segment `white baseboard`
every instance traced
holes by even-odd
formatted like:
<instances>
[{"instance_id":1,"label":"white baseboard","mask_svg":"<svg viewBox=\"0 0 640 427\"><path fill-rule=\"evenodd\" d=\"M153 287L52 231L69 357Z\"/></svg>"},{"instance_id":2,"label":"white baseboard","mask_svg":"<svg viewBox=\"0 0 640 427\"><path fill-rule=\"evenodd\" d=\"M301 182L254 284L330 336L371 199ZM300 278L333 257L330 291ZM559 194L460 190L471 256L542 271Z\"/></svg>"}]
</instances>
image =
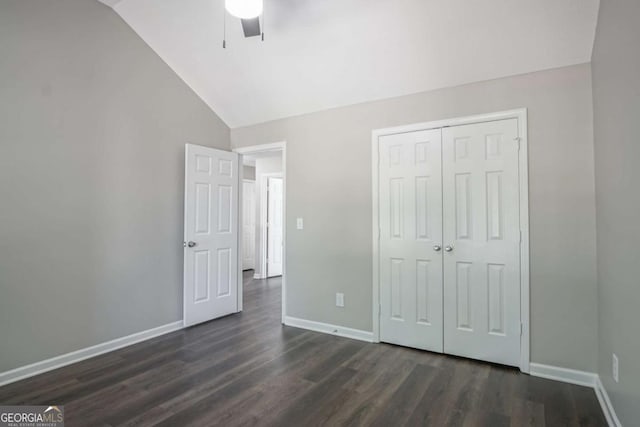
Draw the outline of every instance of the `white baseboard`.
<instances>
[{"instance_id":1,"label":"white baseboard","mask_svg":"<svg viewBox=\"0 0 640 427\"><path fill-rule=\"evenodd\" d=\"M319 322L296 318L294 317L286 316L284 320L285 325L314 331L358 340L368 342L373 342L373 332L366 331L340 326Z\"/></svg>"},{"instance_id":2,"label":"white baseboard","mask_svg":"<svg viewBox=\"0 0 640 427\"><path fill-rule=\"evenodd\" d=\"M601 381L599 376L596 381L595 392L609 426L614 427L622 427L622 425L618 418L616 413L610 400L608 394Z\"/></svg>"},{"instance_id":3,"label":"white baseboard","mask_svg":"<svg viewBox=\"0 0 640 427\"><path fill-rule=\"evenodd\" d=\"M609 398L608 394L601 381L599 375L594 373L553 366L535 363L530 363L530 375L543 378L589 387L594 389L595 393L608 424L611 427L622 427Z\"/></svg>"},{"instance_id":4,"label":"white baseboard","mask_svg":"<svg viewBox=\"0 0 640 427\"><path fill-rule=\"evenodd\" d=\"M543 378L594 388L596 383L597 374L589 372L576 370L548 365L534 363L530 363L530 375Z\"/></svg>"},{"instance_id":5,"label":"white baseboard","mask_svg":"<svg viewBox=\"0 0 640 427\"><path fill-rule=\"evenodd\" d=\"M38 362L0 373L0 386L14 382L65 366L137 343L162 335L178 330L183 328L183 320L175 322L126 336L58 356Z\"/></svg>"}]
</instances>

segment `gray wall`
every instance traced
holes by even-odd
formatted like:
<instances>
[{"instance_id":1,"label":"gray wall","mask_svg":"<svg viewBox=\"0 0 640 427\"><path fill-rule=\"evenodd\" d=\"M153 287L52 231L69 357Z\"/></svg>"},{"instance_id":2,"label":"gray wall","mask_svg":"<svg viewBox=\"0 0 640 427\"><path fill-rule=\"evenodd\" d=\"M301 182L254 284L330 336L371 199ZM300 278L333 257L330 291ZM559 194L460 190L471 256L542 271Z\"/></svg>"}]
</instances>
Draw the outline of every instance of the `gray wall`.
<instances>
[{"instance_id":1,"label":"gray wall","mask_svg":"<svg viewBox=\"0 0 640 427\"><path fill-rule=\"evenodd\" d=\"M446 89L326 111L233 130L230 137L234 147L287 140L287 315L370 331L372 327L371 174L371 131L376 128L525 107L529 109L529 139L530 185L532 361L594 372L597 364L597 330L595 248L595 218L591 76L589 63L577 66ZM345 292L345 308L335 307L335 292ZM305 230L295 230L295 217L304 217Z\"/></svg>"},{"instance_id":2,"label":"gray wall","mask_svg":"<svg viewBox=\"0 0 640 427\"><path fill-rule=\"evenodd\" d=\"M640 300L640 282L638 271L640 252L636 245L640 239L640 168L638 164L640 157L640 51L637 46L640 39L640 3L636 0L601 0L592 65L593 76L596 176L599 319L599 373L622 424L628 426L637 425L640 417L640 336L637 313ZM612 376L612 353L617 353L620 365L620 383L614 383Z\"/></svg>"},{"instance_id":3,"label":"gray wall","mask_svg":"<svg viewBox=\"0 0 640 427\"><path fill-rule=\"evenodd\" d=\"M255 182L256 176L256 170L255 166L243 165L243 179L248 180L254 180Z\"/></svg>"},{"instance_id":4,"label":"gray wall","mask_svg":"<svg viewBox=\"0 0 640 427\"><path fill-rule=\"evenodd\" d=\"M111 9L94 1L82 0L1 0L0 5L0 342L0 372L126 335L182 319L182 257L184 144L188 142L229 149L229 129Z\"/></svg>"}]
</instances>

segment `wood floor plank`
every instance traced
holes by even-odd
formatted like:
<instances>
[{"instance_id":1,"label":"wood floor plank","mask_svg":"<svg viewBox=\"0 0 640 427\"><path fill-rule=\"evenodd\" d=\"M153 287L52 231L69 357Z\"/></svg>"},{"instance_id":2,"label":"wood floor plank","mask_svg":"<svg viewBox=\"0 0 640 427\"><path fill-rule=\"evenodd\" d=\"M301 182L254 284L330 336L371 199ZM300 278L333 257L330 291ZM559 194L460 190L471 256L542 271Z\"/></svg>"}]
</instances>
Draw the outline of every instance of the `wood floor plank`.
<instances>
[{"instance_id":1,"label":"wood floor plank","mask_svg":"<svg viewBox=\"0 0 640 427\"><path fill-rule=\"evenodd\" d=\"M254 280L250 271L244 277L244 311L239 313L162 336L0 388L0 404L65 404L66 426L223 426L227 427L266 426L471 426L476 427L519 426L607 426L593 389L531 377L511 368L385 344L371 344L280 325L281 279Z\"/></svg>"},{"instance_id":2,"label":"wood floor plank","mask_svg":"<svg viewBox=\"0 0 640 427\"><path fill-rule=\"evenodd\" d=\"M545 425L544 405L543 404L519 398L514 398L514 403L512 407L511 427L538 427L536 426L544 427Z\"/></svg>"},{"instance_id":3,"label":"wood floor plank","mask_svg":"<svg viewBox=\"0 0 640 427\"><path fill-rule=\"evenodd\" d=\"M574 402L577 419L580 426L597 426L606 424L606 420L600 408L593 405L593 390L587 387L579 387L570 387L570 391Z\"/></svg>"},{"instance_id":4,"label":"wood floor plank","mask_svg":"<svg viewBox=\"0 0 640 427\"><path fill-rule=\"evenodd\" d=\"M341 364L350 359L361 349L367 345L357 341L345 340L342 345L339 351L321 361L314 369L304 375L304 378L313 382L318 382L330 375L335 370L341 368Z\"/></svg>"},{"instance_id":5,"label":"wood floor plank","mask_svg":"<svg viewBox=\"0 0 640 427\"><path fill-rule=\"evenodd\" d=\"M376 418L382 413L391 397L404 382L416 365L405 359L399 358L387 358L383 356L380 360L385 362L385 368L374 371L361 370L343 387L351 391L345 396L344 404L341 411L334 414L327 420L327 425L371 425Z\"/></svg>"},{"instance_id":6,"label":"wood floor plank","mask_svg":"<svg viewBox=\"0 0 640 427\"><path fill-rule=\"evenodd\" d=\"M325 425L327 418L334 413L335 407L340 405L346 392L346 390L341 387L346 383L356 374L355 370L343 367L338 367L314 387L287 406L274 420L266 424L271 426L316 425Z\"/></svg>"},{"instance_id":7,"label":"wood floor plank","mask_svg":"<svg viewBox=\"0 0 640 427\"><path fill-rule=\"evenodd\" d=\"M401 385L391 397L382 411L372 424L374 426L404 425L413 413L425 391L425 387L434 377L437 368L426 365L417 364Z\"/></svg>"}]
</instances>

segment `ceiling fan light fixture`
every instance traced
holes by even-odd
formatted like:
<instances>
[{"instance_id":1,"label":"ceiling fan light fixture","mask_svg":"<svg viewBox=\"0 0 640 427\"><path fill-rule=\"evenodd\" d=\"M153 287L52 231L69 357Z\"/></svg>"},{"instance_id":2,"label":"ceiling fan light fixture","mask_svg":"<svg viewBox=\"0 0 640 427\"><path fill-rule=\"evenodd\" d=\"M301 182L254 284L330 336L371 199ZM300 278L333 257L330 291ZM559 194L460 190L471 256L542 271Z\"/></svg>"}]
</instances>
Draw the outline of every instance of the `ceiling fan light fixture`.
<instances>
[{"instance_id":1,"label":"ceiling fan light fixture","mask_svg":"<svg viewBox=\"0 0 640 427\"><path fill-rule=\"evenodd\" d=\"M263 10L263 0L225 0L225 8L231 15L241 19L252 19L257 17L261 15Z\"/></svg>"}]
</instances>

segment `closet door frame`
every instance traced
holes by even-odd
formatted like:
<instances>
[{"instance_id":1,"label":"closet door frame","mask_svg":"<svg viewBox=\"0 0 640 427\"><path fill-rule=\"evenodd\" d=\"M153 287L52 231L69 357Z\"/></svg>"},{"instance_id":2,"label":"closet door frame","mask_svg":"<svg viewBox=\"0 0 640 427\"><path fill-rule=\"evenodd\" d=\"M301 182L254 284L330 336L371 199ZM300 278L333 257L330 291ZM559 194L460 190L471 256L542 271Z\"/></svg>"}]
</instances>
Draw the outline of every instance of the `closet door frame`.
<instances>
[{"instance_id":1,"label":"closet door frame","mask_svg":"<svg viewBox=\"0 0 640 427\"><path fill-rule=\"evenodd\" d=\"M522 372L530 373L530 299L529 232L528 149L527 126L527 108L512 110L408 125L382 129L372 130L372 247L373 251L372 288L372 310L373 342L380 342L380 292L379 269L379 239L380 235L379 212L379 138L388 135L494 121L508 119L518 119L519 167L519 213L521 237L520 255L521 316L520 363L519 367Z\"/></svg>"}]
</instances>

